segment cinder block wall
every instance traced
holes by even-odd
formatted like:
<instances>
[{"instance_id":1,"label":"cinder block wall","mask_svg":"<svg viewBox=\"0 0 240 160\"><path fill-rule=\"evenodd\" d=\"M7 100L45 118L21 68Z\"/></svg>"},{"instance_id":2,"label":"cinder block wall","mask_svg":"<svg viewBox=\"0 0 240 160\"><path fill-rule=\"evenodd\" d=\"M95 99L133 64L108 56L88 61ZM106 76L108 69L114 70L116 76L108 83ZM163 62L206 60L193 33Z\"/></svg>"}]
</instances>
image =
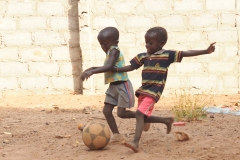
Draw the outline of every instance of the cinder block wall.
<instances>
[{"instance_id":1,"label":"cinder block wall","mask_svg":"<svg viewBox=\"0 0 240 160\"><path fill-rule=\"evenodd\" d=\"M56 93L63 93L71 91L81 92L80 88L82 88L79 78L81 71L81 52L79 44L79 33L78 10L78 1L59 0L33 0L17 1L7 0L5 1L0 1L0 97L15 95L49 94Z\"/></svg>"},{"instance_id":2,"label":"cinder block wall","mask_svg":"<svg viewBox=\"0 0 240 160\"><path fill-rule=\"evenodd\" d=\"M182 63L172 64L169 70L169 74L164 92L164 95L175 94L175 91L184 88L190 89L194 92L199 92L225 94L231 94L238 93L239 89L239 54L240 0L174 0L120 0L114 1L104 0L100 1L92 0L80 0L79 5L81 12L79 12L80 18L80 43L83 55L83 70L93 65L96 66L102 65L106 54L101 49L96 37L99 31L106 26L114 26L118 28L120 32L120 41L119 46L124 53L127 64L129 64L129 60L139 53L146 51L145 47L144 36L145 32L151 27L156 26L161 26L167 29L169 38L167 43L164 48L167 49L184 50L197 49L205 49L213 42L217 42L215 53L196 57L184 58ZM94 93L103 93L108 86L103 84L103 75L99 74L94 76L83 84L85 88L83 92L87 94ZM141 69L129 73L129 76L136 90L141 84Z\"/></svg>"},{"instance_id":3,"label":"cinder block wall","mask_svg":"<svg viewBox=\"0 0 240 160\"><path fill-rule=\"evenodd\" d=\"M118 0L114 1L106 0L24 0L18 1L6 0L0 2L0 97L15 95L44 94L60 94L72 91L82 94L82 87L84 94L103 94L107 86L103 82L103 75L101 74L92 76L88 81L82 83L79 79L82 70L92 66L101 66L105 57L105 53L101 50L96 38L99 31L106 26L114 26L118 28L120 32L120 41L119 46L125 55L126 63L137 54L145 51L144 35L147 29L154 26L162 26L167 29L169 37L165 49L187 50L192 49L203 49L207 48L209 44L215 41L217 42L215 54L207 55L190 58L184 58L182 63L171 65L164 94L168 95L183 87L193 88L193 91L206 90L212 90L220 94L238 93L239 89L239 46L240 0L138 0ZM129 76L136 90L141 84L141 69L129 73Z\"/></svg>"}]
</instances>

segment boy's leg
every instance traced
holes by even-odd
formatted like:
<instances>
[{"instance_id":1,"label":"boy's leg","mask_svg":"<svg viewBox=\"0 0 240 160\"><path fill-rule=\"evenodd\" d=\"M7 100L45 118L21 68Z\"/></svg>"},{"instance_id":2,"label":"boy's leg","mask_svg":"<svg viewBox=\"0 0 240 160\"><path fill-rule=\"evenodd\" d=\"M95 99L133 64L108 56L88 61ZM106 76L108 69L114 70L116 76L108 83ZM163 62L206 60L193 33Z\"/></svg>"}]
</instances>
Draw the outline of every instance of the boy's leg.
<instances>
[{"instance_id":1,"label":"boy's leg","mask_svg":"<svg viewBox=\"0 0 240 160\"><path fill-rule=\"evenodd\" d=\"M107 121L108 124L113 134L113 137L111 139L111 143L114 142L120 142L124 140L123 135L119 133L119 131L114 117L112 113L112 111L114 107L115 106L107 103L105 103L103 110L103 112Z\"/></svg>"},{"instance_id":2,"label":"boy's leg","mask_svg":"<svg viewBox=\"0 0 240 160\"><path fill-rule=\"evenodd\" d=\"M138 149L139 143L142 133L144 126L144 119L145 115L141 113L141 112L137 110L136 113L136 126L134 140L131 142L124 142L124 145L127 147L131 148L134 152L138 152L139 151Z\"/></svg>"},{"instance_id":3,"label":"boy's leg","mask_svg":"<svg viewBox=\"0 0 240 160\"><path fill-rule=\"evenodd\" d=\"M144 120L145 123L162 123L166 125L167 127L167 133L168 135L171 131L172 124L174 120L173 117L165 117L167 118L163 117L155 116L151 116L149 117L145 117Z\"/></svg>"},{"instance_id":4,"label":"boy's leg","mask_svg":"<svg viewBox=\"0 0 240 160\"><path fill-rule=\"evenodd\" d=\"M127 112L126 108L124 108L118 107L117 114L120 118L136 118L136 112L132 111L130 111L128 110ZM144 126L143 131L148 131L150 128L150 123L146 123L144 120Z\"/></svg>"},{"instance_id":5,"label":"boy's leg","mask_svg":"<svg viewBox=\"0 0 240 160\"><path fill-rule=\"evenodd\" d=\"M126 110L126 108L118 107L117 113L118 117L123 118L135 118L136 116L135 117L135 112L134 111Z\"/></svg>"},{"instance_id":6,"label":"boy's leg","mask_svg":"<svg viewBox=\"0 0 240 160\"><path fill-rule=\"evenodd\" d=\"M167 134L170 133L172 124L174 120L172 117L168 117L164 118L166 117L151 116L155 103L155 100L153 98L146 96L139 96L139 103L138 101L139 105L138 110L145 115L144 120L145 124L150 123L162 123L166 124L167 128Z\"/></svg>"},{"instance_id":7,"label":"boy's leg","mask_svg":"<svg viewBox=\"0 0 240 160\"><path fill-rule=\"evenodd\" d=\"M103 113L111 130L113 134L115 133L119 134L119 133L116 123L115 119L112 113L112 111L114 107L113 105L106 103L105 104L103 109Z\"/></svg>"},{"instance_id":8,"label":"boy's leg","mask_svg":"<svg viewBox=\"0 0 240 160\"><path fill-rule=\"evenodd\" d=\"M136 127L135 134L133 142L127 143L129 142L124 142L124 145L127 147L131 148L134 152L138 152L138 147L142 132L142 131L144 127L144 123L163 123L167 125L167 134L170 133L172 124L174 120L172 117L168 117L166 118L154 116L150 116L154 107L155 102L154 101L151 97L139 96L139 100L138 102L139 104L138 109L136 112Z\"/></svg>"}]
</instances>

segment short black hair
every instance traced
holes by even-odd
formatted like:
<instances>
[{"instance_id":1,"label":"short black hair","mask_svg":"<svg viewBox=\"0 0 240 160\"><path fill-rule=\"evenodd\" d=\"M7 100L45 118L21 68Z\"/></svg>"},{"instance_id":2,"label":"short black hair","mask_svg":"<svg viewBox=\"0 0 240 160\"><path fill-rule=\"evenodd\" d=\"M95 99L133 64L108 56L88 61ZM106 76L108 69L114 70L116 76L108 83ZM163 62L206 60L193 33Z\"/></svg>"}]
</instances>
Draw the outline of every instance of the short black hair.
<instances>
[{"instance_id":1,"label":"short black hair","mask_svg":"<svg viewBox=\"0 0 240 160\"><path fill-rule=\"evenodd\" d=\"M159 41L163 41L167 42L168 37L166 29L162 27L152 27L154 28L150 28L147 32L148 33L152 33L150 32L155 33L156 33Z\"/></svg>"},{"instance_id":2,"label":"short black hair","mask_svg":"<svg viewBox=\"0 0 240 160\"><path fill-rule=\"evenodd\" d=\"M112 41L118 41L119 39L119 32L117 28L113 27L107 27L103 29L99 32L99 36L100 34L109 37L107 38L111 38Z\"/></svg>"}]
</instances>

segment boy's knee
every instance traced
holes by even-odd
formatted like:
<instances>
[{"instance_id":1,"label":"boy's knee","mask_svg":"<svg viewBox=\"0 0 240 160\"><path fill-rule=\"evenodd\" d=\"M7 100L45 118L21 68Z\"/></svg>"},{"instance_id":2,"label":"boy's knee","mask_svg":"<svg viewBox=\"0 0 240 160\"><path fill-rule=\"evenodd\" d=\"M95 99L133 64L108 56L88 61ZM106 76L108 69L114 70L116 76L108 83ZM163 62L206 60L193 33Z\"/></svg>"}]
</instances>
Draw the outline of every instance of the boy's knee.
<instances>
[{"instance_id":1,"label":"boy's knee","mask_svg":"<svg viewBox=\"0 0 240 160\"><path fill-rule=\"evenodd\" d=\"M102 111L105 116L112 114L112 110L111 110L108 108L104 107Z\"/></svg>"},{"instance_id":2,"label":"boy's knee","mask_svg":"<svg viewBox=\"0 0 240 160\"><path fill-rule=\"evenodd\" d=\"M141 112L138 110L136 112L136 117L144 117L145 115Z\"/></svg>"},{"instance_id":3,"label":"boy's knee","mask_svg":"<svg viewBox=\"0 0 240 160\"><path fill-rule=\"evenodd\" d=\"M125 118L125 111L123 110L118 110L117 113L118 117L123 118Z\"/></svg>"}]
</instances>

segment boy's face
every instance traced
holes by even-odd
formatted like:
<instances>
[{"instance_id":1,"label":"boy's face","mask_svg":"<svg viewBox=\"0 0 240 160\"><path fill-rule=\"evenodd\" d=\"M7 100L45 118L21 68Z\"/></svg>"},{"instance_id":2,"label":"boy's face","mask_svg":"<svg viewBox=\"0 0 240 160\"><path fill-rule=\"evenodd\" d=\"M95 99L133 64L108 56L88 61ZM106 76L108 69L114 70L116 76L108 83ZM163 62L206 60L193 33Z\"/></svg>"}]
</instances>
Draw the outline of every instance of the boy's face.
<instances>
[{"instance_id":1,"label":"boy's face","mask_svg":"<svg viewBox=\"0 0 240 160\"><path fill-rule=\"evenodd\" d=\"M158 38L156 33L152 32L148 33L146 33L145 36L145 40L147 52L148 54L152 54L160 50L161 50L165 43L164 41L160 41L159 38Z\"/></svg>"},{"instance_id":2,"label":"boy's face","mask_svg":"<svg viewBox=\"0 0 240 160\"><path fill-rule=\"evenodd\" d=\"M102 49L103 49L103 50L106 54L107 52L110 48L111 46L116 45L115 42L112 41L110 37L109 39L108 36L99 34L98 37L97 37Z\"/></svg>"}]
</instances>

